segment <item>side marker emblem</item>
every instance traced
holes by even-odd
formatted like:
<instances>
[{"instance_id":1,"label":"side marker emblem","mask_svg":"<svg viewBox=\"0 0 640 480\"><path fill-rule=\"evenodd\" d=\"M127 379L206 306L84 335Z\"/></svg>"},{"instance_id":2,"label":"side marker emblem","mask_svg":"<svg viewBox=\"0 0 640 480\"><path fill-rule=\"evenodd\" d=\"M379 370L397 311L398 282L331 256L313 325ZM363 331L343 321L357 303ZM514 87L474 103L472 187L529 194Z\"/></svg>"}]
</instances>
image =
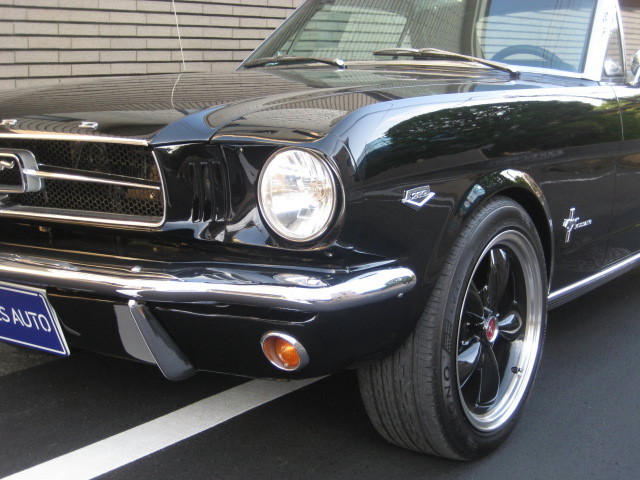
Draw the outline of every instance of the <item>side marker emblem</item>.
<instances>
[{"instance_id":1,"label":"side marker emblem","mask_svg":"<svg viewBox=\"0 0 640 480\"><path fill-rule=\"evenodd\" d=\"M563 226L566 230L565 243L569 243L571 239L572 231L580 229L591 225L594 223L591 219L584 221L580 222L580 217L576 217L575 214L576 208L571 208L569 218L563 220Z\"/></svg>"},{"instance_id":2,"label":"side marker emblem","mask_svg":"<svg viewBox=\"0 0 640 480\"><path fill-rule=\"evenodd\" d=\"M428 203L436 194L430 190L430 186L423 186L404 191L405 195L401 202L406 205L415 210L418 210Z\"/></svg>"}]
</instances>

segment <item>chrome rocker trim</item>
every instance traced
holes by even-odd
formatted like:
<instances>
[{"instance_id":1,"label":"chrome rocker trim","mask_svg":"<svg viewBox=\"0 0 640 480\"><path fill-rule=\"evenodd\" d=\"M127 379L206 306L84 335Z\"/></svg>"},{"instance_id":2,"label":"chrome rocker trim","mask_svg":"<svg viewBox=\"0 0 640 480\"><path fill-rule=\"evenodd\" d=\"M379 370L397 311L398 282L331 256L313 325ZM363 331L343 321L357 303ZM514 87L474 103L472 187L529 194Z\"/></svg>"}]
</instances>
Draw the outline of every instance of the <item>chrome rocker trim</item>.
<instances>
[{"instance_id":1,"label":"chrome rocker trim","mask_svg":"<svg viewBox=\"0 0 640 480\"><path fill-rule=\"evenodd\" d=\"M632 270L640 264L640 254L636 254L621 261L605 269L600 272L573 284L551 293L548 298L548 308L552 309L560 306L598 287L603 285L609 281Z\"/></svg>"},{"instance_id":2,"label":"chrome rocker trim","mask_svg":"<svg viewBox=\"0 0 640 480\"><path fill-rule=\"evenodd\" d=\"M71 263L45 258L3 253L0 257L0 278L4 281L20 284L55 287L93 293L140 302L179 303L216 302L298 310L313 313L329 312L365 305L399 296L411 290L416 282L416 275L408 268L398 267L339 275L310 275L298 273L263 274L249 267L227 268L210 268L203 266L182 271L179 275L160 270L148 270L136 266L132 268L89 265L81 263Z\"/></svg>"}]
</instances>

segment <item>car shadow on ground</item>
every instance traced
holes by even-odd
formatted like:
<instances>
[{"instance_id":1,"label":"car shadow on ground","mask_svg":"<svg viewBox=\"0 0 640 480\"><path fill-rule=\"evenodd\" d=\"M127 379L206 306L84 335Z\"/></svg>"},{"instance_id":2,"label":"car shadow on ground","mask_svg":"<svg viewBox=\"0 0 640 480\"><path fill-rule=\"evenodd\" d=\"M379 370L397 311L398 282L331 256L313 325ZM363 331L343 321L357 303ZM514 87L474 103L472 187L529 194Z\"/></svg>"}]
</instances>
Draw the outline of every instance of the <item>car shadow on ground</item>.
<instances>
[{"instance_id":1,"label":"car shadow on ground","mask_svg":"<svg viewBox=\"0 0 640 480\"><path fill-rule=\"evenodd\" d=\"M375 431L369 422L360 399L354 372L347 372L331 377L262 407L187 441L169 448L104 477L111 479L124 479L142 475L165 475L169 478L245 478L256 475L265 478L340 478L387 479L400 478L495 479L497 471L501 477L522 479L571 478L637 478L640 470L635 461L634 446L640 442L637 417L639 392L636 382L629 382L630 366L640 333L635 293L640 282L640 270L628 274L591 294L555 310L550 314L546 349L536 385L520 423L508 441L492 456L473 462L457 462L439 459L404 450L387 443Z\"/></svg>"},{"instance_id":2,"label":"car shadow on ground","mask_svg":"<svg viewBox=\"0 0 640 480\"><path fill-rule=\"evenodd\" d=\"M640 475L634 446L640 444L639 418L640 383L633 364L640 332L636 295L640 279L640 270L630 273L584 297L551 312L544 357L534 390L515 433L492 456L473 462L455 462L426 456L393 446L380 437L369 422L360 399L355 372L350 371L335 375L256 409L212 429L101 477L111 479L150 478L194 479L205 478L244 479L254 475L263 478L398 478L495 479L496 472L507 478L529 479L556 478L636 478ZM203 373L186 382L166 382L155 368L77 351L68 359L57 360L0 377L0 430L4 447L0 457L0 477L76 449L242 383L244 379Z\"/></svg>"}]
</instances>

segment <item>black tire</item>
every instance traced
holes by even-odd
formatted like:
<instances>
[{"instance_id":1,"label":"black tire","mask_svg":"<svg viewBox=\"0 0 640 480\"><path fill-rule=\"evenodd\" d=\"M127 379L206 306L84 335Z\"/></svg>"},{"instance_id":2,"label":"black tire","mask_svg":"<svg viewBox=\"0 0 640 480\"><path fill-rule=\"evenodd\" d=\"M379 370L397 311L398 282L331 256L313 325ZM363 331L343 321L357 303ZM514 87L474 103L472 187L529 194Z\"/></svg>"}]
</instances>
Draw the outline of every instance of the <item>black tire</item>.
<instances>
[{"instance_id":1,"label":"black tire","mask_svg":"<svg viewBox=\"0 0 640 480\"><path fill-rule=\"evenodd\" d=\"M470 460L490 453L506 439L515 426L531 388L541 355L546 323L546 270L542 246L533 222L520 205L505 197L496 197L485 204L469 219L451 250L426 307L413 333L395 354L378 362L361 367L358 372L361 394L368 414L376 429L389 441L404 448L453 459Z\"/></svg>"}]
</instances>

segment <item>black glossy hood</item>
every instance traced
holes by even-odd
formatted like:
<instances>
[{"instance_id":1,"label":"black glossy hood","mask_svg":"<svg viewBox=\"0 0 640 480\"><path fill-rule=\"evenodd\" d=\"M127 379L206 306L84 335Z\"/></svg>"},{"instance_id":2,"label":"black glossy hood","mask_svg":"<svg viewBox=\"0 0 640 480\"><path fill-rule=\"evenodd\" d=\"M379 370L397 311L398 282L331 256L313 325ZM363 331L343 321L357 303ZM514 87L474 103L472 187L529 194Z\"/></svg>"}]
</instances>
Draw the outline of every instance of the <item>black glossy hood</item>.
<instances>
[{"instance_id":1,"label":"black glossy hood","mask_svg":"<svg viewBox=\"0 0 640 480\"><path fill-rule=\"evenodd\" d=\"M214 73L126 77L105 79L94 82L15 90L0 93L0 120L18 120L15 125L0 126L0 133L40 134L45 133L77 134L142 139L158 144L208 140L212 137L245 137L303 142L316 140L326 135L336 123L354 110L402 98L482 90L500 90L513 85L508 76L498 72L470 69L440 69L390 68L350 69L339 71L328 68L293 68ZM80 127L81 122L96 122L97 128Z\"/></svg>"}]
</instances>

